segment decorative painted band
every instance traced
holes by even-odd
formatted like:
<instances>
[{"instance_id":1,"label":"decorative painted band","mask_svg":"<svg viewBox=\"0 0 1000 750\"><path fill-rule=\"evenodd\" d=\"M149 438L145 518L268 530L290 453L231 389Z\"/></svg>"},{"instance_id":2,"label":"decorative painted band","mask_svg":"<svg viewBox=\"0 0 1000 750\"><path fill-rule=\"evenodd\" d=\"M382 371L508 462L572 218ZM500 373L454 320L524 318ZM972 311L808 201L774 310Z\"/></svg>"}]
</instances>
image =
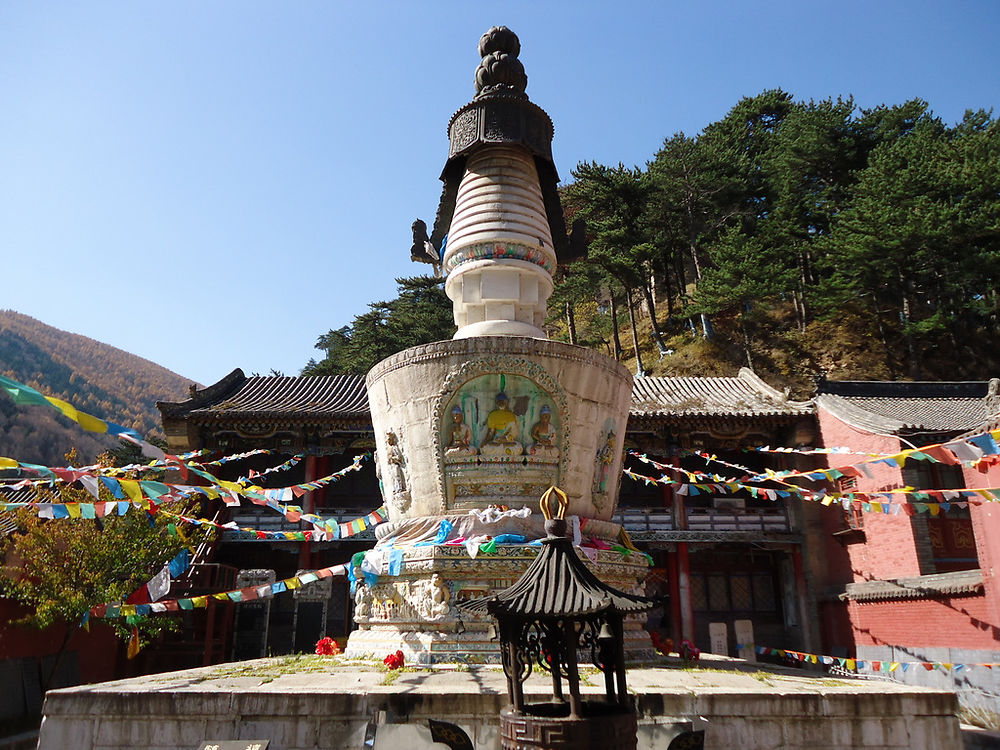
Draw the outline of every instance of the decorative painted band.
<instances>
[{"instance_id":1,"label":"decorative painted band","mask_svg":"<svg viewBox=\"0 0 1000 750\"><path fill-rule=\"evenodd\" d=\"M512 259L530 262L541 267L551 274L555 273L555 265L551 258L539 249L517 243L507 242L488 242L472 244L462 248L449 257L445 262L444 269L446 273L465 263L481 260L494 259Z\"/></svg>"}]
</instances>

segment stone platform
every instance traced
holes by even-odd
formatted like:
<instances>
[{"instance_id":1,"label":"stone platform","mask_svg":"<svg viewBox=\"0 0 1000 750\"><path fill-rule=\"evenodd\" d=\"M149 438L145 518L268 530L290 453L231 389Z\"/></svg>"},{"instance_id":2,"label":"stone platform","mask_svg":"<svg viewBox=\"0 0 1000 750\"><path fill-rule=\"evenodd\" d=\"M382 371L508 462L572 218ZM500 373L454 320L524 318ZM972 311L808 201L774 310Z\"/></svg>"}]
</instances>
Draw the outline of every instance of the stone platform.
<instances>
[{"instance_id":1,"label":"stone platform","mask_svg":"<svg viewBox=\"0 0 1000 750\"><path fill-rule=\"evenodd\" d=\"M302 656L256 660L48 692L39 742L39 750L118 750L140 747L150 750L196 749L205 740L270 739L269 750L441 748L431 742L427 718L451 722L463 727L477 750L499 749L498 714L507 702L503 672L491 666L421 668L390 672L371 664L349 663L335 657ZM837 678L759 665L708 655L697 668L686 669L676 660L628 671L628 683L638 702L639 748L666 748L673 736L692 727L706 730L705 748L901 748L936 750L961 747L955 694L882 682ZM525 683L526 698L537 700L552 695L549 676L534 674ZM584 669L584 694L601 694L596 675Z\"/></svg>"}]
</instances>

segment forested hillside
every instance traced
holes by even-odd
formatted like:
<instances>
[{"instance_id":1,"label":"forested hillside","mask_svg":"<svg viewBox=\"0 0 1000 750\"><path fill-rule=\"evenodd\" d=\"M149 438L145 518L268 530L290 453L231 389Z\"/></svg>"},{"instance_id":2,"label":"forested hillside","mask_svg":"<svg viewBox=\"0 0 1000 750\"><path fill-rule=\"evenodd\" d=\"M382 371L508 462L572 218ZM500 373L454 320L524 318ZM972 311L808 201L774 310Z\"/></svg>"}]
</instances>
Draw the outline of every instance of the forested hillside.
<instances>
[{"instance_id":1,"label":"forested hillside","mask_svg":"<svg viewBox=\"0 0 1000 750\"><path fill-rule=\"evenodd\" d=\"M163 437L156 405L157 400L180 400L186 397L190 381L152 362L83 336L65 332L13 311L0 310L0 373L69 402L83 411L134 429L145 435ZM40 407L18 407L0 392L0 454L24 461L49 465L62 465L64 453L76 446L81 457L88 460L100 452L118 444L114 439L89 433L51 410Z\"/></svg>"},{"instance_id":2,"label":"forested hillside","mask_svg":"<svg viewBox=\"0 0 1000 750\"><path fill-rule=\"evenodd\" d=\"M550 336L600 349L625 361L634 372L686 375L732 374L746 364L772 382L806 394L816 376L869 379L972 379L1000 375L997 284L1000 279L1000 126L992 113L970 111L958 125L947 126L920 100L860 111L851 99L800 102L784 91L772 90L739 101L725 117L694 136L673 134L642 169L581 162L562 191L567 221L587 220L589 257L561 270L550 306ZM402 296L398 301L377 304L352 324L320 337L318 348L338 352L362 331L370 335L393 317L420 311ZM338 362L329 357L305 370L364 371L362 361Z\"/></svg>"}]
</instances>

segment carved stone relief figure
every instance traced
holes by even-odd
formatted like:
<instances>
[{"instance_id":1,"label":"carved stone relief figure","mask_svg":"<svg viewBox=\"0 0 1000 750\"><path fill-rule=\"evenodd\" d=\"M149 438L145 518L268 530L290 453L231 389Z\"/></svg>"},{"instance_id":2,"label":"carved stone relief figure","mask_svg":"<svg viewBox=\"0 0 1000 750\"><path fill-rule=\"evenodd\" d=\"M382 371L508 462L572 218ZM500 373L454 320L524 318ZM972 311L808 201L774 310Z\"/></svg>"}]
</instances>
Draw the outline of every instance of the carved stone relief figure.
<instances>
[{"instance_id":1,"label":"carved stone relief figure","mask_svg":"<svg viewBox=\"0 0 1000 750\"><path fill-rule=\"evenodd\" d=\"M451 593L449 587L443 579L438 573L434 573L429 583L429 592L428 603L426 606L426 612L429 619L439 619L447 616L450 610L450 605Z\"/></svg>"},{"instance_id":2,"label":"carved stone relief figure","mask_svg":"<svg viewBox=\"0 0 1000 750\"><path fill-rule=\"evenodd\" d=\"M390 430L386 434L386 461L389 467L389 480L390 500L395 508L399 511L405 511L410 505L410 496L407 478L407 469L405 457L397 436L394 431Z\"/></svg>"},{"instance_id":3,"label":"carved stone relief figure","mask_svg":"<svg viewBox=\"0 0 1000 750\"><path fill-rule=\"evenodd\" d=\"M354 617L357 621L366 620L370 617L372 597L369 588L363 582L359 581L355 591L354 600Z\"/></svg>"}]
</instances>

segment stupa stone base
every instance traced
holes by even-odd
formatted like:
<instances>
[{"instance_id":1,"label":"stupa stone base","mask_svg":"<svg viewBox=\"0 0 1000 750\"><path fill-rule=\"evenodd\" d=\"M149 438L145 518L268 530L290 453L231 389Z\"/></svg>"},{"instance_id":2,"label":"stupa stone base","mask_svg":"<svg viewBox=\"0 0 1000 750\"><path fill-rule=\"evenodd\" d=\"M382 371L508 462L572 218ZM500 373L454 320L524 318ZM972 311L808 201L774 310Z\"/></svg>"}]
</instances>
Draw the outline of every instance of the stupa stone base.
<instances>
[{"instance_id":1,"label":"stupa stone base","mask_svg":"<svg viewBox=\"0 0 1000 750\"><path fill-rule=\"evenodd\" d=\"M493 553L480 553L473 559L464 545L430 545L401 548L400 572L396 575L369 575L359 579L355 595L355 619L359 629L351 634L344 654L351 658L382 658L401 649L407 664L474 663L499 663L498 641L490 639L491 618L482 619L458 612L457 603L479 599L516 582L538 554L538 545L500 544ZM587 553L577 547L578 554L597 576L613 587L630 592L637 592L648 570L648 562L641 553L622 554L619 550L590 549ZM633 662L653 658L653 649L640 619L626 621L625 644L627 658Z\"/></svg>"},{"instance_id":2,"label":"stupa stone base","mask_svg":"<svg viewBox=\"0 0 1000 750\"><path fill-rule=\"evenodd\" d=\"M380 361L367 375L366 383L377 448L376 465L381 479L390 523L504 505L511 508L530 507L537 513L539 496L553 484L568 494L567 514L610 523L619 489L632 377L624 365L595 351L559 342L516 336L485 336L430 343L413 347Z\"/></svg>"},{"instance_id":3,"label":"stupa stone base","mask_svg":"<svg viewBox=\"0 0 1000 750\"><path fill-rule=\"evenodd\" d=\"M349 665L336 658L307 656L256 660L47 692L38 750L101 750L197 748L205 741L269 739L269 750L354 750L358 748L432 750L428 719L455 724L469 737L475 750L500 750L499 714L508 704L504 675L498 667L480 666L385 673L372 665ZM700 668L680 669L676 661L628 671L628 683L636 701L639 750L664 749L679 732L703 728L707 748L772 748L813 750L863 747L876 750L936 750L961 747L956 694L887 682L846 679L754 664L707 655ZM533 701L551 698L551 678L536 671L525 683L526 699ZM596 699L603 686L580 686L586 700Z\"/></svg>"}]
</instances>

